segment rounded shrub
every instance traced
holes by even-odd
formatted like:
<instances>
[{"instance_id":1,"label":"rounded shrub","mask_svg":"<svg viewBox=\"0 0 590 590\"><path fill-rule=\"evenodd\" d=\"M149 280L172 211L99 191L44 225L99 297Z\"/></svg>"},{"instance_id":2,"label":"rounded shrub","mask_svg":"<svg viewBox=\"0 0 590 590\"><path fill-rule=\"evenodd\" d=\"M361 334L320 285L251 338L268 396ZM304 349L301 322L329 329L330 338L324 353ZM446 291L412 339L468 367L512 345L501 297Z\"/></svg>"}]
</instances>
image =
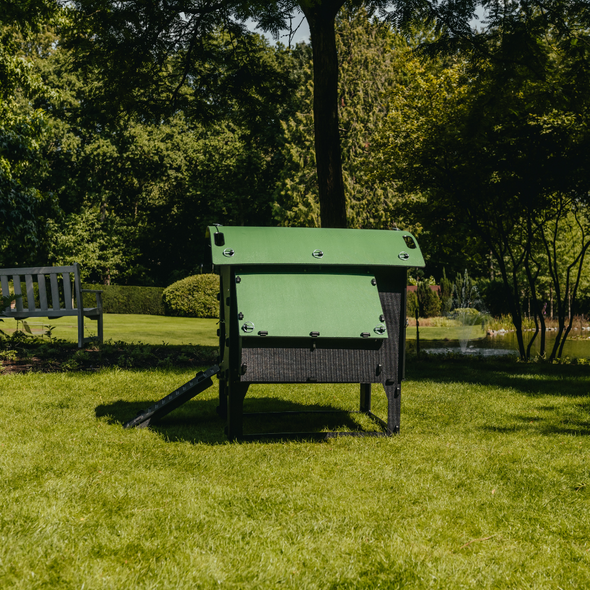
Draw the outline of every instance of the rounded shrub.
<instances>
[{"instance_id":1,"label":"rounded shrub","mask_svg":"<svg viewBox=\"0 0 590 590\"><path fill-rule=\"evenodd\" d=\"M207 318L219 318L219 303L217 298L219 291L219 277L214 274L201 274L188 277L172 284L164 290L162 298L167 314L173 316Z\"/></svg>"}]
</instances>

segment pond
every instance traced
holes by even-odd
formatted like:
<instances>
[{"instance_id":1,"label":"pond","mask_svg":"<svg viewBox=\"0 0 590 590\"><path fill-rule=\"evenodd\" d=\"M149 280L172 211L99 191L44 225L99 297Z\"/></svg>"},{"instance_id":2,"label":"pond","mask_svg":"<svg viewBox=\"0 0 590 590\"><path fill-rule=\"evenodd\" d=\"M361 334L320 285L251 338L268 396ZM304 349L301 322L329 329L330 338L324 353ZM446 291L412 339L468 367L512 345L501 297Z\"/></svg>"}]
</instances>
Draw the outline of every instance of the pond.
<instances>
[{"instance_id":1,"label":"pond","mask_svg":"<svg viewBox=\"0 0 590 590\"><path fill-rule=\"evenodd\" d=\"M420 344L421 350L427 350L431 352L458 352L462 350L468 354L482 354L486 356L513 354L518 354L518 346L515 332L507 332L507 333L461 342L457 340L421 340ZM571 331L564 347L563 356L573 358L590 358L590 332L577 329ZM550 354L556 336L556 332L547 332L546 339L546 355ZM539 353L540 341L540 334L533 345L533 355ZM525 342L527 345L533 334L532 332L525 332ZM414 341L411 346L416 346Z\"/></svg>"}]
</instances>

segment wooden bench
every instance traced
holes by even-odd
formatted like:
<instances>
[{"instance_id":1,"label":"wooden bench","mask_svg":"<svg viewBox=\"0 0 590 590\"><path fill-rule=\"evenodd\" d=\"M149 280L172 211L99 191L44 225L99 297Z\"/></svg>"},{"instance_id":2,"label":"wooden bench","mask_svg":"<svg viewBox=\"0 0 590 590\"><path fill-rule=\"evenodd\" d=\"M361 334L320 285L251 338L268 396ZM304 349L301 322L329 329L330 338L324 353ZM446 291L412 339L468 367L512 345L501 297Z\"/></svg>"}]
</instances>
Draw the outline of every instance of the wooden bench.
<instances>
[{"instance_id":1,"label":"wooden bench","mask_svg":"<svg viewBox=\"0 0 590 590\"><path fill-rule=\"evenodd\" d=\"M21 320L31 317L44 317L55 319L66 316L78 316L78 347L82 348L84 344L95 341L103 343L103 330L102 291L96 290L82 289L78 262L70 266L0 269L0 279L2 296L19 295L13 305L3 310L2 316ZM84 338L84 316L97 322L97 336ZM91 308L84 308L82 299L83 293L93 293L96 298L96 306ZM25 283L25 293L22 293L21 283ZM26 295L26 307L23 299Z\"/></svg>"}]
</instances>

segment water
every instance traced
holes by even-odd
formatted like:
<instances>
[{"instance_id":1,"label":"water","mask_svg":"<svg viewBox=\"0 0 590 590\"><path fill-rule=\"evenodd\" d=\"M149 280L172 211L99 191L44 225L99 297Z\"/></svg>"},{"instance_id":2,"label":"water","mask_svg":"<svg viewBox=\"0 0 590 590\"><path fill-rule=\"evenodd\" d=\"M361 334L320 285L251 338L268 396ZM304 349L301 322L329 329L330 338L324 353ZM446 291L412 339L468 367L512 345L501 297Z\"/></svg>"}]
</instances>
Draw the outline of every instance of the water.
<instances>
[{"instance_id":1,"label":"water","mask_svg":"<svg viewBox=\"0 0 590 590\"><path fill-rule=\"evenodd\" d=\"M518 355L518 346L515 332L509 332L503 335L487 336L481 339L465 341L465 338L458 341L437 341L421 340L421 349L430 352L463 352L467 354L481 354L485 356L513 354ZM590 358L590 331L572 330L564 347L563 356L573 358ZM550 355L555 338L555 332L546 332L546 354ZM533 356L539 352L540 342L540 334L534 342L532 352ZM534 333L524 332L525 344L529 342ZM571 335L580 339L571 339Z\"/></svg>"}]
</instances>

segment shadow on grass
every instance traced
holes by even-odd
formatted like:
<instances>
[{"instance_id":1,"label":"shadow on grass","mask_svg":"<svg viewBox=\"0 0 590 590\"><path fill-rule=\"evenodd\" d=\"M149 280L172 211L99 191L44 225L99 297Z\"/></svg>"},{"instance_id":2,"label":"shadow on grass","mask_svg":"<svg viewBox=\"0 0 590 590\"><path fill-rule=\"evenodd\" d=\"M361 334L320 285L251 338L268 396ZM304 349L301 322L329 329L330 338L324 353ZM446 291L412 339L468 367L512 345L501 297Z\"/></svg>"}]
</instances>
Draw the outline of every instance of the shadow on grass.
<instances>
[{"instance_id":1,"label":"shadow on grass","mask_svg":"<svg viewBox=\"0 0 590 590\"><path fill-rule=\"evenodd\" d=\"M488 432L493 432L506 434L526 432L533 432L537 434L545 435L590 436L590 422L585 420L570 419L548 419L524 416L516 416L515 418L519 422L510 426L497 427L493 426L486 426L482 429Z\"/></svg>"},{"instance_id":2,"label":"shadow on grass","mask_svg":"<svg viewBox=\"0 0 590 590\"><path fill-rule=\"evenodd\" d=\"M590 366L565 364L563 365L539 363L521 363L511 359L494 360L470 358L460 359L435 359L429 357L424 360L413 360L407 364L406 378L416 382L431 380L441 383L455 383L459 382L485 385L496 388L509 388L530 396L554 395L561 397L587 397L590 389Z\"/></svg>"},{"instance_id":3,"label":"shadow on grass","mask_svg":"<svg viewBox=\"0 0 590 590\"><path fill-rule=\"evenodd\" d=\"M275 398L261 397L253 398L244 401L244 434L269 433L288 433L290 439L305 440L310 437L302 436L292 436L298 433L318 433L337 430L359 432L372 432L378 429L374 424L359 423L357 414L330 405L312 404L299 404ZM218 400L201 400L197 398L188 402L148 427L171 442L181 442L215 444L223 444L227 442L225 431L226 420L219 417L216 411ZM123 425L154 402L132 402L119 400L110 404L100 405L95 408L96 418L106 418L108 423ZM294 412L286 415L247 416L247 414L261 412ZM278 440L261 437L260 442L279 442ZM299 414L295 412L312 412Z\"/></svg>"},{"instance_id":4,"label":"shadow on grass","mask_svg":"<svg viewBox=\"0 0 590 590\"><path fill-rule=\"evenodd\" d=\"M464 384L488 387L490 396L498 396L504 400L504 389L508 396L514 392L530 398L543 400L540 405L534 405L534 411L530 413L526 412L510 415L510 408L506 405L508 424L495 425L489 424L482 427L484 431L504 434L525 433L540 435L590 436L590 422L587 418L590 414L590 367L581 365L537 363L521 363L510 359L494 360L445 358L441 359L428 357L423 360L412 359L408 364L407 378L417 383L431 381L440 384ZM555 403L545 400L546 396L555 398ZM569 400L565 406L558 398Z\"/></svg>"}]
</instances>

